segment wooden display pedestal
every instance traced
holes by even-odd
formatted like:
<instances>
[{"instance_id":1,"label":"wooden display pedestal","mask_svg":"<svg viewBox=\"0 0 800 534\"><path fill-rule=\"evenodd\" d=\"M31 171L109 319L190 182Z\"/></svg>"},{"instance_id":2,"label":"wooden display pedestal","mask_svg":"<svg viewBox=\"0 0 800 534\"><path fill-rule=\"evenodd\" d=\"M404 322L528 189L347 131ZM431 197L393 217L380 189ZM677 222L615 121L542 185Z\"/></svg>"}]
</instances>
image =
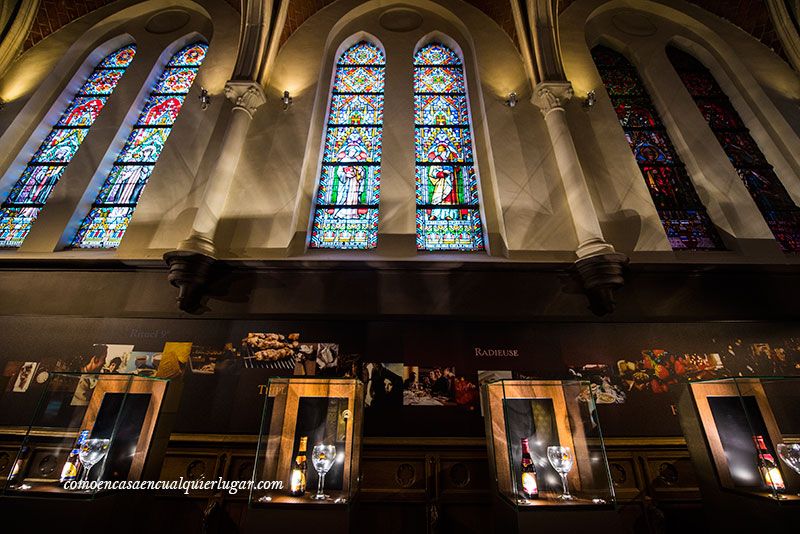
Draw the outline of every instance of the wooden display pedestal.
<instances>
[{"instance_id":1,"label":"wooden display pedestal","mask_svg":"<svg viewBox=\"0 0 800 534\"><path fill-rule=\"evenodd\" d=\"M537 532L567 532L571 534L596 534L602 532L621 532L621 523L617 512L612 505L604 505L573 503L563 505L547 503L546 501L529 506L514 507L506 500L496 495L493 499L494 534L527 534Z\"/></svg>"},{"instance_id":2,"label":"wooden display pedestal","mask_svg":"<svg viewBox=\"0 0 800 534\"><path fill-rule=\"evenodd\" d=\"M786 495L785 499L776 500L766 491L749 491L745 489L725 488L721 483L714 455L719 445L710 443L709 434L713 420L706 421L707 428L691 392L688 386L681 395L679 406L680 421L703 499L703 507L706 514L708 533L750 532L795 532L800 524L800 497L793 495ZM794 476L786 466L781 464L782 471L786 477ZM724 454L718 449L716 461L724 462ZM772 416L765 410L762 414L769 420ZM718 395L726 392L714 391Z\"/></svg>"}]
</instances>

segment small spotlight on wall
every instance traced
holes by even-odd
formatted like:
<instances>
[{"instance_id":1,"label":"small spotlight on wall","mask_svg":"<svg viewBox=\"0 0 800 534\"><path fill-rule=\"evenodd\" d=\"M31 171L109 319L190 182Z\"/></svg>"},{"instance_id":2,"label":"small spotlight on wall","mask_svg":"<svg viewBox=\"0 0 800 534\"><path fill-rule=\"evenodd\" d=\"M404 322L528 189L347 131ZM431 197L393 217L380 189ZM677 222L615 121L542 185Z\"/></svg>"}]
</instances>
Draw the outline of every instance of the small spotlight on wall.
<instances>
[{"instance_id":1,"label":"small spotlight on wall","mask_svg":"<svg viewBox=\"0 0 800 534\"><path fill-rule=\"evenodd\" d=\"M519 101L517 93L513 92L511 92L508 96L504 103L507 107L513 108L517 105L518 101Z\"/></svg>"},{"instance_id":2,"label":"small spotlight on wall","mask_svg":"<svg viewBox=\"0 0 800 534\"><path fill-rule=\"evenodd\" d=\"M291 97L289 91L285 90L283 94L282 100L284 112L286 110L292 105L293 101L293 97Z\"/></svg>"},{"instance_id":3,"label":"small spotlight on wall","mask_svg":"<svg viewBox=\"0 0 800 534\"><path fill-rule=\"evenodd\" d=\"M206 89L201 87L201 91L199 97L198 97L201 104L201 110L207 110L211 103L211 97Z\"/></svg>"},{"instance_id":4,"label":"small spotlight on wall","mask_svg":"<svg viewBox=\"0 0 800 534\"><path fill-rule=\"evenodd\" d=\"M595 90L589 90L583 103L584 109L588 110L592 108L596 104L597 100L596 94Z\"/></svg>"}]
</instances>

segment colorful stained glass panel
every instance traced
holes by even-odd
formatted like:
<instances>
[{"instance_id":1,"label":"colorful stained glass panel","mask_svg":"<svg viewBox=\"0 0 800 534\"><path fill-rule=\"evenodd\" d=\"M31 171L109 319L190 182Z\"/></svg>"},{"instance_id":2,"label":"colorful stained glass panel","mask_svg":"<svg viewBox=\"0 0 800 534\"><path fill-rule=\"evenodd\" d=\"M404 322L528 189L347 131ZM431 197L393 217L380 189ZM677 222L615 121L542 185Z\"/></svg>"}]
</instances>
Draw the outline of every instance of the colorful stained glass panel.
<instances>
[{"instance_id":1,"label":"colorful stained glass panel","mask_svg":"<svg viewBox=\"0 0 800 534\"><path fill-rule=\"evenodd\" d=\"M465 90L463 71L461 67L421 67L416 69L416 74L414 82L414 91L417 93L463 93Z\"/></svg>"},{"instance_id":2,"label":"colorful stained glass panel","mask_svg":"<svg viewBox=\"0 0 800 534\"><path fill-rule=\"evenodd\" d=\"M118 164L113 167L95 199L92 209L84 219L71 245L77 248L115 248L119 245L134 212L136 206L158 159L185 100L184 94L188 92L204 57L207 47L204 43L196 43L181 49L168 63L175 68L165 68L143 107L136 125L117 159Z\"/></svg>"},{"instance_id":3,"label":"colorful stained glass panel","mask_svg":"<svg viewBox=\"0 0 800 534\"><path fill-rule=\"evenodd\" d=\"M791 197L728 98L723 92L708 68L693 56L671 45L666 51L669 58L719 142L764 217L776 240L785 252L800 252L800 209Z\"/></svg>"},{"instance_id":4,"label":"colorful stained glass panel","mask_svg":"<svg viewBox=\"0 0 800 534\"><path fill-rule=\"evenodd\" d=\"M118 161L128 163L155 163L159 156L170 133L169 129L160 128L156 129L135 129L130 136L119 157Z\"/></svg>"},{"instance_id":5,"label":"colorful stained glass panel","mask_svg":"<svg viewBox=\"0 0 800 534\"><path fill-rule=\"evenodd\" d=\"M620 69L606 71L603 76L608 93L613 96L619 96L640 97L644 95L644 89L636 73L631 71Z\"/></svg>"},{"instance_id":6,"label":"colorful stained glass panel","mask_svg":"<svg viewBox=\"0 0 800 534\"><path fill-rule=\"evenodd\" d=\"M663 209L668 210L679 206L686 209L693 208L703 208L694 188L689 186L691 183L688 175L682 166L672 166L662 165L656 166L642 165L641 169L657 209Z\"/></svg>"},{"instance_id":7,"label":"colorful stained glass panel","mask_svg":"<svg viewBox=\"0 0 800 534\"><path fill-rule=\"evenodd\" d=\"M472 149L469 127L438 128L434 127L418 127L416 131L415 147L418 162L442 163L461 162L472 162Z\"/></svg>"},{"instance_id":8,"label":"colorful stained glass panel","mask_svg":"<svg viewBox=\"0 0 800 534\"><path fill-rule=\"evenodd\" d=\"M621 125L625 128L640 128L651 129L660 127L660 123L658 117L649 107L646 103L642 103L629 100L620 102L614 107Z\"/></svg>"},{"instance_id":9,"label":"colorful stained glass panel","mask_svg":"<svg viewBox=\"0 0 800 534\"><path fill-rule=\"evenodd\" d=\"M91 126L102 110L107 100L107 97L101 97L79 97L75 98L57 123L57 126L77 127L75 126L86 127Z\"/></svg>"},{"instance_id":10,"label":"colorful stained glass panel","mask_svg":"<svg viewBox=\"0 0 800 534\"><path fill-rule=\"evenodd\" d=\"M196 43L187 46L173 56L169 62L167 67L185 66L199 68L203 62L209 45L202 43Z\"/></svg>"},{"instance_id":11,"label":"colorful stained glass panel","mask_svg":"<svg viewBox=\"0 0 800 534\"><path fill-rule=\"evenodd\" d=\"M87 249L109 249L118 247L129 224L134 211L134 207L93 207L81 225L75 239L75 245Z\"/></svg>"},{"instance_id":12,"label":"colorful stained glass panel","mask_svg":"<svg viewBox=\"0 0 800 534\"><path fill-rule=\"evenodd\" d=\"M323 165L317 197L317 206L344 205L377 205L379 201L379 194L380 168L375 166L360 165L356 166L340 165Z\"/></svg>"},{"instance_id":13,"label":"colorful stained glass panel","mask_svg":"<svg viewBox=\"0 0 800 534\"><path fill-rule=\"evenodd\" d=\"M416 170L416 201L418 205L479 205L477 177L473 166L447 166L433 165L431 166L418 166Z\"/></svg>"},{"instance_id":14,"label":"colorful stained glass panel","mask_svg":"<svg viewBox=\"0 0 800 534\"><path fill-rule=\"evenodd\" d=\"M383 120L384 99L383 95L366 95L338 94L332 96L329 120L329 124L369 124L374 125L381 124Z\"/></svg>"},{"instance_id":15,"label":"colorful stained glass panel","mask_svg":"<svg viewBox=\"0 0 800 534\"><path fill-rule=\"evenodd\" d=\"M148 180L153 170L153 166L147 165L136 165L134 166L114 166L110 174L102 188L95 203L99 205L134 205L138 203L139 197Z\"/></svg>"},{"instance_id":16,"label":"colorful stained glass panel","mask_svg":"<svg viewBox=\"0 0 800 534\"><path fill-rule=\"evenodd\" d=\"M626 138L633 151L637 161L641 164L675 164L675 155L671 145L666 135L663 131L654 131L650 130L638 131L635 130L626 132Z\"/></svg>"},{"instance_id":17,"label":"colorful stained glass panel","mask_svg":"<svg viewBox=\"0 0 800 534\"><path fill-rule=\"evenodd\" d=\"M362 42L344 51L338 62L339 65L383 65L385 62L385 54L375 45L368 42Z\"/></svg>"},{"instance_id":18,"label":"colorful stained glass panel","mask_svg":"<svg viewBox=\"0 0 800 534\"><path fill-rule=\"evenodd\" d=\"M755 143L751 136L745 132L715 131L714 133L731 162L736 167L764 166L768 164L760 150Z\"/></svg>"},{"instance_id":19,"label":"colorful stained glass panel","mask_svg":"<svg viewBox=\"0 0 800 534\"><path fill-rule=\"evenodd\" d=\"M44 205L51 191L65 170L66 166L30 166L26 168L21 177L14 186L6 202L10 204L19 205Z\"/></svg>"},{"instance_id":20,"label":"colorful stained glass panel","mask_svg":"<svg viewBox=\"0 0 800 534\"><path fill-rule=\"evenodd\" d=\"M355 249L367 249L376 248L377 242L378 210L373 208L356 209L352 208L319 208L315 210L310 246L314 248Z\"/></svg>"},{"instance_id":21,"label":"colorful stained glass panel","mask_svg":"<svg viewBox=\"0 0 800 534\"><path fill-rule=\"evenodd\" d=\"M795 209L796 206L780 180L770 166L765 168L743 168L737 169L737 172L760 209L769 211L780 210L788 210Z\"/></svg>"},{"instance_id":22,"label":"colorful stained glass panel","mask_svg":"<svg viewBox=\"0 0 800 534\"><path fill-rule=\"evenodd\" d=\"M678 74L689 92L693 96L705 97L712 96L721 96L721 92L715 81L705 74L701 72L685 71Z\"/></svg>"},{"instance_id":23,"label":"colorful stained glass panel","mask_svg":"<svg viewBox=\"0 0 800 534\"><path fill-rule=\"evenodd\" d=\"M469 119L466 96L464 95L416 95L414 99L415 101L415 124L420 125L452 125L469 124Z\"/></svg>"},{"instance_id":24,"label":"colorful stained glass panel","mask_svg":"<svg viewBox=\"0 0 800 534\"><path fill-rule=\"evenodd\" d=\"M377 245L377 236L382 128L384 105L384 53L373 44L363 41L342 52L335 71L324 147L323 162L316 198L316 205L309 244L310 248L356 249L371 249Z\"/></svg>"},{"instance_id":25,"label":"colorful stained glass panel","mask_svg":"<svg viewBox=\"0 0 800 534\"><path fill-rule=\"evenodd\" d=\"M142 126L169 126L173 125L178 116L185 98L184 96L157 96L149 98L138 120L137 125Z\"/></svg>"},{"instance_id":26,"label":"colorful stained glass panel","mask_svg":"<svg viewBox=\"0 0 800 534\"><path fill-rule=\"evenodd\" d=\"M421 49L415 56L414 102L415 106L416 199L417 207L417 246L419 250L443 250L474 251L483 249L483 234L479 209L477 174L473 165L472 138L463 68L457 54L440 43L433 43ZM452 206L452 208L434 208L430 206Z\"/></svg>"},{"instance_id":27,"label":"colorful stained glass panel","mask_svg":"<svg viewBox=\"0 0 800 534\"><path fill-rule=\"evenodd\" d=\"M122 77L125 71L119 70L95 70L89 77L79 91L80 94L89 95L110 95Z\"/></svg>"},{"instance_id":28,"label":"colorful stained glass panel","mask_svg":"<svg viewBox=\"0 0 800 534\"><path fill-rule=\"evenodd\" d=\"M784 252L797 252L800 248L800 212L795 208L790 210L780 211L763 211L766 222Z\"/></svg>"},{"instance_id":29,"label":"colorful stained glass panel","mask_svg":"<svg viewBox=\"0 0 800 534\"><path fill-rule=\"evenodd\" d=\"M136 45L132 44L122 48L114 52L108 56L100 63L99 68L127 68L135 57L136 49Z\"/></svg>"},{"instance_id":30,"label":"colorful stained glass panel","mask_svg":"<svg viewBox=\"0 0 800 534\"><path fill-rule=\"evenodd\" d=\"M324 154L324 162L329 163L380 163L382 136L381 127L359 127L349 126L347 127L329 127L326 136Z\"/></svg>"},{"instance_id":31,"label":"colorful stained glass panel","mask_svg":"<svg viewBox=\"0 0 800 534\"><path fill-rule=\"evenodd\" d=\"M38 215L41 209L30 207L25 208L4 206L0 210L0 248L17 248L22 245Z\"/></svg>"},{"instance_id":32,"label":"colorful stained glass panel","mask_svg":"<svg viewBox=\"0 0 800 534\"><path fill-rule=\"evenodd\" d=\"M721 248L721 244L718 240L717 234L710 220L704 211L688 211L666 210L659 212L671 246L675 250L716 250Z\"/></svg>"},{"instance_id":33,"label":"colorful stained glass panel","mask_svg":"<svg viewBox=\"0 0 800 534\"><path fill-rule=\"evenodd\" d=\"M74 156L89 130L81 128L79 129L58 129L54 130L50 133L34 156L32 162L53 163L68 163Z\"/></svg>"},{"instance_id":34,"label":"colorful stained glass panel","mask_svg":"<svg viewBox=\"0 0 800 534\"><path fill-rule=\"evenodd\" d=\"M175 69L167 69L159 79L153 91L154 93L165 94L186 94L190 89L197 75L197 70L192 68L179 68Z\"/></svg>"},{"instance_id":35,"label":"colorful stained glass panel","mask_svg":"<svg viewBox=\"0 0 800 534\"><path fill-rule=\"evenodd\" d=\"M417 209L416 223L417 231L417 250L447 250L470 251L483 250L483 233L479 209L453 209L435 208L433 209Z\"/></svg>"},{"instance_id":36,"label":"colorful stained glass panel","mask_svg":"<svg viewBox=\"0 0 800 534\"><path fill-rule=\"evenodd\" d=\"M736 112L729 106L718 101L698 100L697 103L699 110L712 129L739 129L743 127Z\"/></svg>"},{"instance_id":37,"label":"colorful stained glass panel","mask_svg":"<svg viewBox=\"0 0 800 534\"><path fill-rule=\"evenodd\" d=\"M616 113L664 227L668 239L673 249L701 250L720 249L722 245L715 228L708 217L688 174L673 146L656 110L634 66L621 54L602 46L592 48L592 55Z\"/></svg>"},{"instance_id":38,"label":"colorful stained glass panel","mask_svg":"<svg viewBox=\"0 0 800 534\"><path fill-rule=\"evenodd\" d=\"M334 93L341 93L383 92L384 86L385 73L383 67L363 67L365 66L351 67L343 66L338 68L337 67L334 84Z\"/></svg>"},{"instance_id":39,"label":"colorful stained glass panel","mask_svg":"<svg viewBox=\"0 0 800 534\"><path fill-rule=\"evenodd\" d=\"M135 55L136 46L130 45L114 52L105 58L86 79L80 89L49 134L42 143L32 159L10 191L0 210L0 248L19 247L27 236L41 208L46 202L53 189L85 138L90 128L102 110L107 100Z\"/></svg>"},{"instance_id":40,"label":"colorful stained glass panel","mask_svg":"<svg viewBox=\"0 0 800 534\"><path fill-rule=\"evenodd\" d=\"M414 61L414 65L461 65L461 61L456 53L443 45L437 43L433 43L422 48L415 54Z\"/></svg>"}]
</instances>

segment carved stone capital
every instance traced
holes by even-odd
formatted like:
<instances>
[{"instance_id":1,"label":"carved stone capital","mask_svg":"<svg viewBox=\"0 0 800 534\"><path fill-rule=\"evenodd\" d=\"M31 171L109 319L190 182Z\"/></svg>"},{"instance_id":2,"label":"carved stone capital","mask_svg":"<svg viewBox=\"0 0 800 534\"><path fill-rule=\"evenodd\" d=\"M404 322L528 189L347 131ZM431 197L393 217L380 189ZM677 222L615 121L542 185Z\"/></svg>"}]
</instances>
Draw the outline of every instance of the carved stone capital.
<instances>
[{"instance_id":1,"label":"carved stone capital","mask_svg":"<svg viewBox=\"0 0 800 534\"><path fill-rule=\"evenodd\" d=\"M589 301L589 309L597 315L601 316L613 312L615 308L615 291L622 287L625 282L623 275L625 266L630 262L626 255L619 253L597 255L580 259L573 264L573 275L577 280Z\"/></svg>"},{"instance_id":2,"label":"carved stone capital","mask_svg":"<svg viewBox=\"0 0 800 534\"><path fill-rule=\"evenodd\" d=\"M573 96L574 92L570 82L541 82L534 89L534 94L532 98L532 103L538 107L545 117L551 112L557 110L563 110L564 106Z\"/></svg>"},{"instance_id":3,"label":"carved stone capital","mask_svg":"<svg viewBox=\"0 0 800 534\"><path fill-rule=\"evenodd\" d=\"M170 268L168 277L169 283L180 290L177 299L179 309L191 313L203 313L203 300L206 295L211 276L212 268L216 262L215 258L196 252L176 250L164 254L164 259Z\"/></svg>"},{"instance_id":4,"label":"carved stone capital","mask_svg":"<svg viewBox=\"0 0 800 534\"><path fill-rule=\"evenodd\" d=\"M258 108L266 102L266 96L263 89L259 83L253 81L243 80L229 80L226 84L224 89L226 97L234 104L234 109L239 109L245 111L251 118Z\"/></svg>"}]
</instances>

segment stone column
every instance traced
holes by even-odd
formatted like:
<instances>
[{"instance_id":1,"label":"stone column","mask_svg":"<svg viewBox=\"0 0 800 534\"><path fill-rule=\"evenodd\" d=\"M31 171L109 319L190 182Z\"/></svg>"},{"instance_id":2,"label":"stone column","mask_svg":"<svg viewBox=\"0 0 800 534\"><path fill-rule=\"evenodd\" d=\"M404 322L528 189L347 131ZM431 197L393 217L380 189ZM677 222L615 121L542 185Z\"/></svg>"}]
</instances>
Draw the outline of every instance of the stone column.
<instances>
[{"instance_id":1,"label":"stone column","mask_svg":"<svg viewBox=\"0 0 800 534\"><path fill-rule=\"evenodd\" d=\"M197 311L218 252L214 243L214 235L227 200L253 115L259 107L265 103L266 99L263 89L258 82L231 80L225 85L225 95L234 104L216 162L210 175L193 223L190 236L179 245L177 250L165 254L164 258L170 268L169 282L180 290L178 298L179 307L185 311Z\"/></svg>"},{"instance_id":2,"label":"stone column","mask_svg":"<svg viewBox=\"0 0 800 534\"><path fill-rule=\"evenodd\" d=\"M532 102L542 111L553 148L554 154L564 187L579 245L576 254L578 258L572 271L577 277L589 297L591 310L601 315L614 310L613 290L623 285L622 268L627 262L627 257L616 252L613 246L605 241L566 117L564 106L574 95L570 81L541 82L535 87Z\"/></svg>"}]
</instances>

